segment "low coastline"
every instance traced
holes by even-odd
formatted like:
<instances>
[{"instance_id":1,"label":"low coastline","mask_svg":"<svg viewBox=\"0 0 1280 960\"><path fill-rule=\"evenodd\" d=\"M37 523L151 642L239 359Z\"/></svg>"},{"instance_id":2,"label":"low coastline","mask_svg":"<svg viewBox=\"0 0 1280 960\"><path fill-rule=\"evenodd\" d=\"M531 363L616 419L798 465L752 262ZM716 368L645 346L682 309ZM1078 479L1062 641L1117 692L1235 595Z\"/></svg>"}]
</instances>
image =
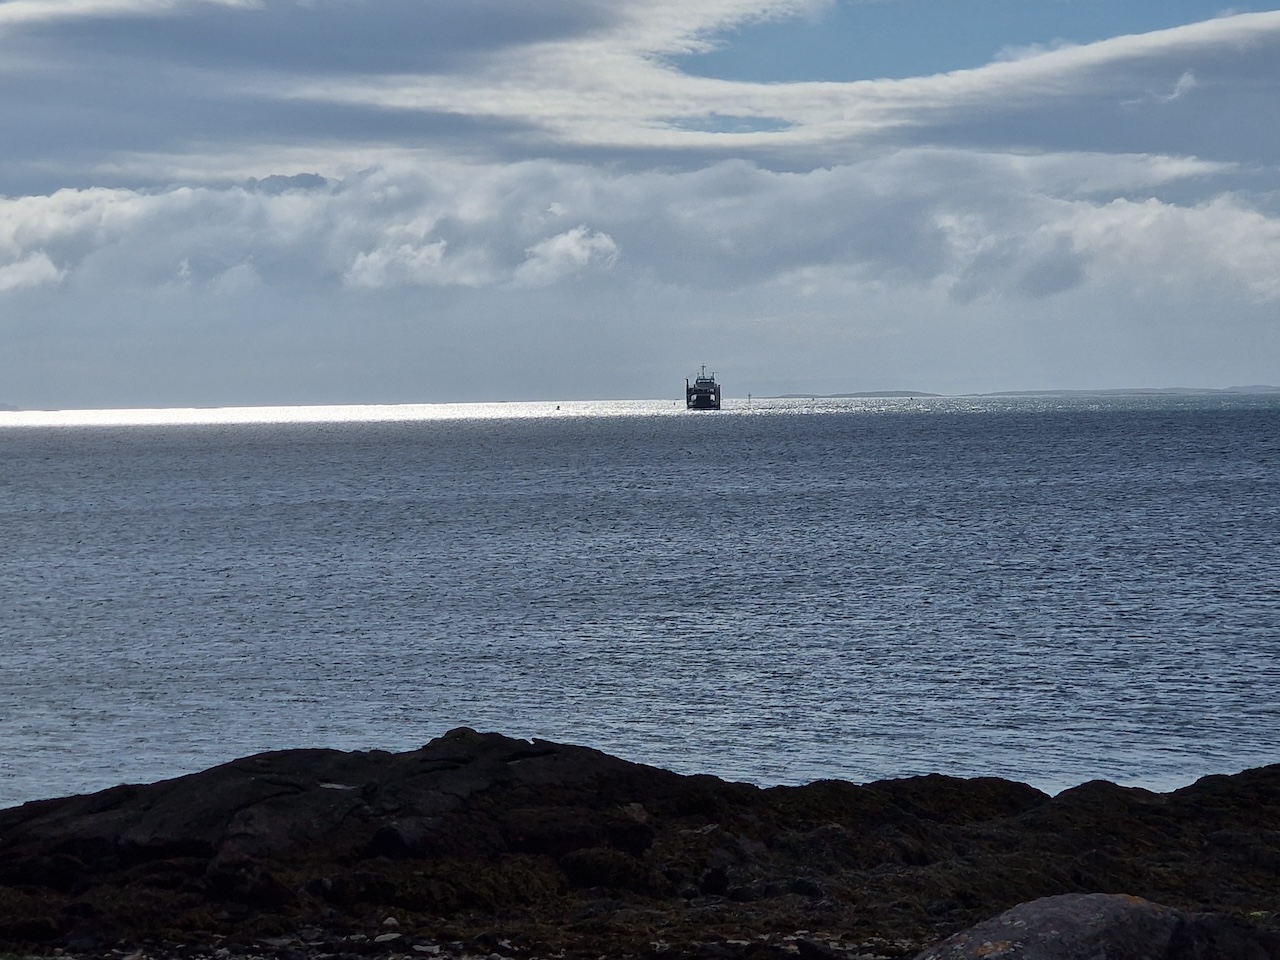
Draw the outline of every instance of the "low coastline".
<instances>
[{"instance_id":1,"label":"low coastline","mask_svg":"<svg viewBox=\"0 0 1280 960\"><path fill-rule=\"evenodd\" d=\"M84 956L267 956L294 959L325 956L700 957L710 960L909 956L1022 902L1070 894L1126 894L1194 915L1209 913L1266 930L1280 930L1280 764L1206 779L1165 795L1095 780L1052 797L1024 784L993 778L965 780L937 775L857 785L837 781L764 789L707 776L684 776L618 759L585 747L512 739L462 728L406 754L290 750L250 757L174 780L0 810L0 952Z\"/></svg>"}]
</instances>

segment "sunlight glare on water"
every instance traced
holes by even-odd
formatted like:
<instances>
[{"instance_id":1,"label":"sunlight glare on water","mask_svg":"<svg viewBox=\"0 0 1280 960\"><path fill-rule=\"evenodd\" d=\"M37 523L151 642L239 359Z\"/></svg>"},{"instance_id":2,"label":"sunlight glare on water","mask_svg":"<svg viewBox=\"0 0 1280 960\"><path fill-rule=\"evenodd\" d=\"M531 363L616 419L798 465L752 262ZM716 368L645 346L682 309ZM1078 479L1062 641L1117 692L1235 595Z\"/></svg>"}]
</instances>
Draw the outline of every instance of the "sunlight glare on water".
<instances>
[{"instance_id":1,"label":"sunlight glare on water","mask_svg":"<svg viewBox=\"0 0 1280 960\"><path fill-rule=\"evenodd\" d=\"M216 425L414 422L419 421L485 419L517 419L568 415L621 416L685 412L672 401L563 401L557 402L520 402L338 405L195 408L165 408L23 411L0 411L0 427Z\"/></svg>"},{"instance_id":2,"label":"sunlight glare on water","mask_svg":"<svg viewBox=\"0 0 1280 960\"><path fill-rule=\"evenodd\" d=\"M566 417L702 416L706 414L686 410L682 399L655 399L651 400L586 400L450 403L320 405L0 411L0 429L10 427L167 426L418 422L448 420L524 419ZM992 398L817 398L726 398L719 415L903 411L908 410L991 410Z\"/></svg>"}]
</instances>

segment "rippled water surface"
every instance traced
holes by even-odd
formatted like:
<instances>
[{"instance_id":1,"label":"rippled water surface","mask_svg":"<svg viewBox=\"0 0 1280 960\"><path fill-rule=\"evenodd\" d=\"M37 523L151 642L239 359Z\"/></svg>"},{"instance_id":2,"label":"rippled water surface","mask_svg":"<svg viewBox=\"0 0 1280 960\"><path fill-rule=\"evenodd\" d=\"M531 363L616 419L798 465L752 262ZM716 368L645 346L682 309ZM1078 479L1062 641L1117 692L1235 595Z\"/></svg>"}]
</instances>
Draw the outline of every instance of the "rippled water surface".
<instances>
[{"instance_id":1,"label":"rippled water surface","mask_svg":"<svg viewBox=\"0 0 1280 960\"><path fill-rule=\"evenodd\" d=\"M410 749L456 725L576 742L673 769L772 784L835 777L859 781L927 772L1014 777L1052 791L1097 777L1162 789L1280 758L1280 397L739 402L718 413L689 413L668 403L459 406L92 416L0 414L0 805L185 773L254 751L297 746Z\"/></svg>"}]
</instances>

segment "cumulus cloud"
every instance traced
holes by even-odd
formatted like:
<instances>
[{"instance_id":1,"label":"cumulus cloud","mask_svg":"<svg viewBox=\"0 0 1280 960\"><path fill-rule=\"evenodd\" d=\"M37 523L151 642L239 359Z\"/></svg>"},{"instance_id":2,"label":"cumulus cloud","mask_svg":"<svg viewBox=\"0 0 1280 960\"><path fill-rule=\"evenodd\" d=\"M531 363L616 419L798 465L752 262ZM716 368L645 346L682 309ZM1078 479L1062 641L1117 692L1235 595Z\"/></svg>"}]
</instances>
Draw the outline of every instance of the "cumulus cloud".
<instances>
[{"instance_id":1,"label":"cumulus cloud","mask_svg":"<svg viewBox=\"0 0 1280 960\"><path fill-rule=\"evenodd\" d=\"M444 274L442 270L446 241L438 240L433 242L417 245L403 244L393 247L381 247L369 252L359 252L345 276L346 281L353 286L375 288L397 283L428 283L437 278L443 279Z\"/></svg>"},{"instance_id":2,"label":"cumulus cloud","mask_svg":"<svg viewBox=\"0 0 1280 960\"><path fill-rule=\"evenodd\" d=\"M236 297L251 293L261 287L262 279L252 263L246 262L231 266L212 277L208 284L208 291L215 296Z\"/></svg>"},{"instance_id":3,"label":"cumulus cloud","mask_svg":"<svg viewBox=\"0 0 1280 960\"><path fill-rule=\"evenodd\" d=\"M0 293L30 287L35 287L59 282L64 275L43 251L33 251L21 259L8 264L0 265Z\"/></svg>"},{"instance_id":4,"label":"cumulus cloud","mask_svg":"<svg viewBox=\"0 0 1280 960\"><path fill-rule=\"evenodd\" d=\"M1139 202L1119 198L1101 206L1075 210L1063 225L1078 244L1092 251L1112 277L1128 277L1150 289L1161 285L1186 291L1212 278L1214 287L1231 286L1261 302L1280 300L1280 219L1251 208L1236 197L1224 195L1190 207L1179 207L1150 199Z\"/></svg>"},{"instance_id":5,"label":"cumulus cloud","mask_svg":"<svg viewBox=\"0 0 1280 960\"><path fill-rule=\"evenodd\" d=\"M1192 204L1123 195L1135 190L1157 191L1224 171L1223 165L1161 157L1015 156L959 151L911 150L807 173L781 173L739 160L690 171L613 171L555 162L381 167L319 189L268 191L184 187L157 193L119 189L61 190L50 196L0 201L0 247L12 262L9 287L58 279L90 288L140 288L178 276L187 288L251 289L257 283L283 290L328 287L370 291L400 287L544 287L569 281L587 271L611 270L621 281L646 277L679 287L728 289L769 283L813 268L837 268L845 277L909 288L944 282L963 303L986 296L1043 298L1080 284L1093 272L1129 271L1147 285L1169 285L1214 279L1251 298L1273 299L1280 290L1280 220L1236 197L1224 194Z\"/></svg>"},{"instance_id":6,"label":"cumulus cloud","mask_svg":"<svg viewBox=\"0 0 1280 960\"><path fill-rule=\"evenodd\" d=\"M514 280L519 285L542 286L578 272L593 264L611 267L618 257L618 246L611 237L598 231L592 231L584 224L573 229L541 241L526 249L526 258L515 271Z\"/></svg>"},{"instance_id":7,"label":"cumulus cloud","mask_svg":"<svg viewBox=\"0 0 1280 960\"><path fill-rule=\"evenodd\" d=\"M406 243L380 246L370 251L357 253L350 267L344 275L344 282L352 287L373 289L403 285L460 286L482 286L496 279L485 252L479 248L446 257L447 240L436 240L417 244Z\"/></svg>"}]
</instances>

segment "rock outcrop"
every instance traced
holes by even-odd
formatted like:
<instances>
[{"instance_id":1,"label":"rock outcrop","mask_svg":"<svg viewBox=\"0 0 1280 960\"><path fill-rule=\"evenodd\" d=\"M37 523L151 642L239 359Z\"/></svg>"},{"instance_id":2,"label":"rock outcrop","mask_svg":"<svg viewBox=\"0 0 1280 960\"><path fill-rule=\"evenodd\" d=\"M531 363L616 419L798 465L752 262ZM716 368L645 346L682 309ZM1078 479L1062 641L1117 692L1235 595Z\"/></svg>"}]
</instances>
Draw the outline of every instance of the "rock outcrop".
<instances>
[{"instance_id":1,"label":"rock outcrop","mask_svg":"<svg viewBox=\"0 0 1280 960\"><path fill-rule=\"evenodd\" d=\"M258 755L170 781L30 804L0 812L0 950L101 952L123 945L213 946L347 954L401 951L583 957L905 956L1025 901L1068 894L1123 894L1166 905L1180 917L1211 913L1270 929L1280 900L1280 765L1211 778L1166 795L1095 781L1051 798L1023 783L932 776L857 785L835 781L767 789L637 765L585 748L460 729L406 754L297 750Z\"/></svg>"},{"instance_id":2,"label":"rock outcrop","mask_svg":"<svg viewBox=\"0 0 1280 960\"><path fill-rule=\"evenodd\" d=\"M950 937L945 942L918 955L917 960L1155 960L1273 960L1280 957L1280 933L1260 930L1223 915L1187 913L1131 896L1099 894L1069 894L1023 903L992 919Z\"/></svg>"}]
</instances>

